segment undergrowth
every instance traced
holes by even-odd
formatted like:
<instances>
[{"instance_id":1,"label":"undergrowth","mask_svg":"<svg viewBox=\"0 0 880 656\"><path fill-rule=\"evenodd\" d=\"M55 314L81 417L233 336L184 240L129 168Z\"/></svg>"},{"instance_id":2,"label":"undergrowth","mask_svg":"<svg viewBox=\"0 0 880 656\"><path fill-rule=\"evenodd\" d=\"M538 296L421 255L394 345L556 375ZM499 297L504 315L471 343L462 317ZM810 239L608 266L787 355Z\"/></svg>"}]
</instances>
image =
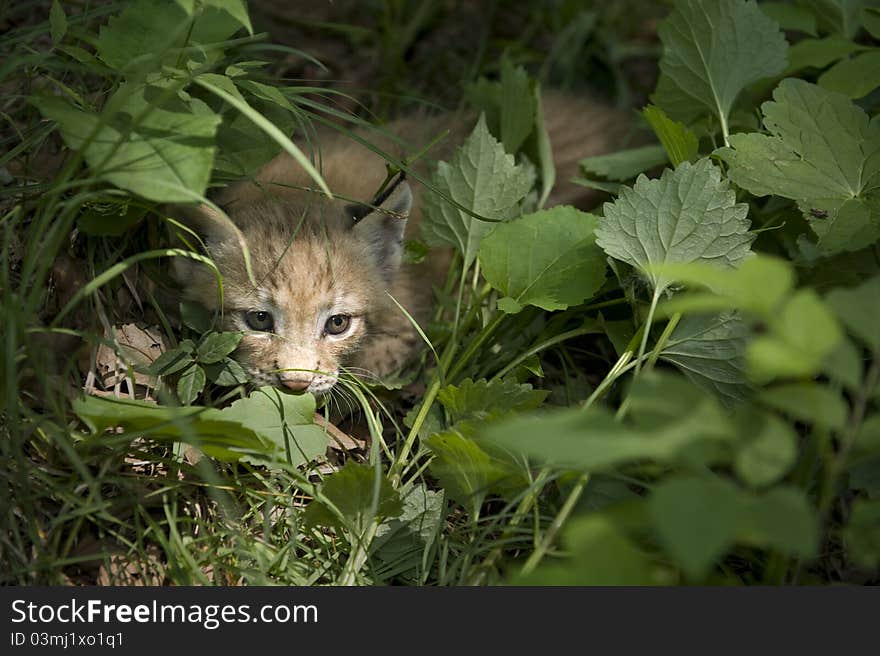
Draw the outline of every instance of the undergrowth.
<instances>
[{"instance_id":1,"label":"undergrowth","mask_svg":"<svg viewBox=\"0 0 880 656\"><path fill-rule=\"evenodd\" d=\"M876 582L880 551L880 327L880 118L880 5L869 0L754 4L745 0L678 0L662 11L650 3L356 3L336 19L309 20L271 5L253 11L272 23L338 46L336 54L366 76L362 90L294 78L297 72L339 73L304 48L276 45L254 28L243 0L93 2L7 3L0 37L3 135L1 181L0 462L0 569L4 583L201 584L808 584ZM241 334L221 331L201 307L180 302L168 262L183 257L214 266L197 237L170 207L211 201L212 189L249 176L283 149L311 173L315 193L331 193L320 176L316 125L349 133L413 108L414 101L427 105L468 103L483 115L459 149L424 182L431 189L421 233L406 249L414 261L434 247L454 252L420 361L393 379L369 385L354 375L340 381L339 404L252 385L234 356ZM582 160L579 182L607 200L589 212L546 204L556 175L541 112L541 85L583 93L588 78L593 89L633 111L647 144ZM469 18L476 12L485 20L475 44ZM389 156L389 172L409 166Z\"/></svg>"}]
</instances>

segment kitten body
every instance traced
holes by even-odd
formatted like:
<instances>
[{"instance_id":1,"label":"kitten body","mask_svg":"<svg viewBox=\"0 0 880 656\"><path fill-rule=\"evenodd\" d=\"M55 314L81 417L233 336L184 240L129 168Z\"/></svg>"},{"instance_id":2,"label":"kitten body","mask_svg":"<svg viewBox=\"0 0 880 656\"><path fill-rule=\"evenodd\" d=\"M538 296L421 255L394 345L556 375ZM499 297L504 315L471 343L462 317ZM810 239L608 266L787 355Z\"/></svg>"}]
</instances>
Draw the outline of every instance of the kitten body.
<instances>
[{"instance_id":1,"label":"kitten body","mask_svg":"<svg viewBox=\"0 0 880 656\"><path fill-rule=\"evenodd\" d=\"M283 385L319 395L330 391L343 368L368 377L384 375L399 368L424 346L412 319L422 325L430 315L433 283L441 266L436 259L420 266L401 264L403 238L418 226L424 189L397 178L379 198L373 198L387 176L384 158L340 132L320 133L315 162L336 199L320 194L308 174L285 152L262 168L252 181L233 185L219 194L216 200L236 225L237 231L206 205L189 212L189 220L202 235L224 282L221 301L214 272L208 267L178 258L177 271L187 297L215 310L221 305L225 329L245 332L236 356L257 384ZM578 159L614 148L629 128L624 114L592 101L551 95L545 97L545 119L553 149L559 182L547 205L576 202L586 191L568 182L576 174ZM450 133L436 159L445 159L473 127L474 116L449 115L433 118L415 115L387 126L387 130L415 150L445 129ZM397 141L372 134L362 136L386 152L403 155ZM249 278L243 254L242 239L250 253L254 282ZM426 162L415 163L411 172L423 180L428 174Z\"/></svg>"}]
</instances>

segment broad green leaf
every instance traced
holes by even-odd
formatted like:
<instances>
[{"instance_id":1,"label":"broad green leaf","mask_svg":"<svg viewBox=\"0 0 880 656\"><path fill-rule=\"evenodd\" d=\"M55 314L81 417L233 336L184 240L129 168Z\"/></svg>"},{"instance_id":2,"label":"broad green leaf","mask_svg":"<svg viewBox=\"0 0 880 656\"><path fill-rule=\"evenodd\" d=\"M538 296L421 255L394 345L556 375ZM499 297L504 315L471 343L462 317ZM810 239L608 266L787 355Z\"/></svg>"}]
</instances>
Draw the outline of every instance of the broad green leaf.
<instances>
[{"instance_id":1,"label":"broad green leaf","mask_svg":"<svg viewBox=\"0 0 880 656\"><path fill-rule=\"evenodd\" d=\"M844 385L849 391L853 392L860 389L863 381L864 367L862 351L849 337L843 336L835 349L828 354L823 365L822 372L826 374L832 382Z\"/></svg>"},{"instance_id":2,"label":"broad green leaf","mask_svg":"<svg viewBox=\"0 0 880 656\"><path fill-rule=\"evenodd\" d=\"M296 395L284 393L274 387L262 387L250 394L247 398L236 401L226 408L217 412L221 418L239 423L253 430L274 444L279 455L292 466L299 466L312 461L326 452L329 437L322 428L314 424L315 400L311 394Z\"/></svg>"},{"instance_id":3,"label":"broad green leaf","mask_svg":"<svg viewBox=\"0 0 880 656\"><path fill-rule=\"evenodd\" d=\"M434 455L429 465L429 470L438 480L448 496L466 508L474 516L479 515L479 509L488 493L492 490L494 485L511 474L510 468L500 461L494 458L473 440L456 431L448 431L432 435L423 442Z\"/></svg>"},{"instance_id":4,"label":"broad green leaf","mask_svg":"<svg viewBox=\"0 0 880 656\"><path fill-rule=\"evenodd\" d=\"M734 461L734 468L737 475L742 481L753 487L763 487L775 483L788 473L798 456L797 436L792 427L787 423L771 413L760 413L749 408L741 418L741 435L742 443L737 452Z\"/></svg>"},{"instance_id":5,"label":"broad green leaf","mask_svg":"<svg viewBox=\"0 0 880 656\"><path fill-rule=\"evenodd\" d=\"M316 500L309 505L304 516L305 523L310 526L320 525L351 529L357 537L361 535L371 520L378 518L398 517L403 511L403 505L399 494L392 486L389 480L380 471L369 465L360 464L350 459L341 470L327 478L321 488L321 495L334 505L342 516L344 523L320 501Z\"/></svg>"},{"instance_id":6,"label":"broad green leaf","mask_svg":"<svg viewBox=\"0 0 880 656\"><path fill-rule=\"evenodd\" d=\"M513 157L505 152L503 147L488 131L482 116L473 132L458 150L450 163L440 162L433 178L433 186L472 213L491 220L483 221L460 209L433 192L427 196L426 213L422 227L425 240L434 245L449 245L457 248L463 254L465 267L473 263L483 237L495 227L498 221L508 220L518 213L520 202L529 190L531 183L530 178L524 168L515 164Z\"/></svg>"},{"instance_id":7,"label":"broad green leaf","mask_svg":"<svg viewBox=\"0 0 880 656\"><path fill-rule=\"evenodd\" d=\"M443 527L445 505L443 491L429 491L423 483L412 487L402 498L403 510L399 516L388 519L378 527L375 537L371 545L371 554L393 571L381 570L384 577L412 577L416 582L423 567L424 552L430 550Z\"/></svg>"},{"instance_id":8,"label":"broad green leaf","mask_svg":"<svg viewBox=\"0 0 880 656\"><path fill-rule=\"evenodd\" d=\"M725 313L718 315L699 315L685 316L674 329L659 357L674 364L695 384L718 395L722 400L733 401L744 399L748 392L745 355L748 330L741 317L736 314Z\"/></svg>"},{"instance_id":9,"label":"broad green leaf","mask_svg":"<svg viewBox=\"0 0 880 656\"><path fill-rule=\"evenodd\" d=\"M606 266L604 255L595 243L594 231L597 223L596 217L569 206L558 206L551 209L537 212L498 226L483 239L479 252L479 260L485 277L491 285L517 304L509 309L517 310L527 304L547 310L557 310L576 305L593 296L604 283Z\"/></svg>"},{"instance_id":10,"label":"broad green leaf","mask_svg":"<svg viewBox=\"0 0 880 656\"><path fill-rule=\"evenodd\" d=\"M96 236L120 236L137 224L146 216L146 210L131 203L120 204L116 203L110 203L106 205L91 205L77 218L77 227L85 234Z\"/></svg>"},{"instance_id":11,"label":"broad green leaf","mask_svg":"<svg viewBox=\"0 0 880 656\"><path fill-rule=\"evenodd\" d=\"M212 410L201 407L178 408L158 406L153 403L111 398L86 397L72 401L73 411L85 422L97 439L101 439L106 430L120 427L128 433L145 435L152 439L188 443L200 448L208 455L227 461L234 461L245 455L264 458L273 454L274 446L253 430Z\"/></svg>"},{"instance_id":12,"label":"broad green leaf","mask_svg":"<svg viewBox=\"0 0 880 656\"><path fill-rule=\"evenodd\" d=\"M56 45L60 44L66 34L68 25L65 13L59 1L53 0L49 14L50 32L53 43Z\"/></svg>"},{"instance_id":13,"label":"broad green leaf","mask_svg":"<svg viewBox=\"0 0 880 656\"><path fill-rule=\"evenodd\" d=\"M848 407L840 393L825 385L814 382L804 382L779 385L767 388L760 394L759 401L763 404L786 414L799 421L820 426L837 431L844 427L848 413Z\"/></svg>"},{"instance_id":14,"label":"broad green leaf","mask_svg":"<svg viewBox=\"0 0 880 656\"><path fill-rule=\"evenodd\" d=\"M206 333L212 328L214 321L214 314L206 309L203 305L192 301L181 301L179 306L181 321L186 326L197 333L202 334Z\"/></svg>"},{"instance_id":15,"label":"broad green leaf","mask_svg":"<svg viewBox=\"0 0 880 656\"><path fill-rule=\"evenodd\" d=\"M677 477L665 480L654 488L649 505L654 524L662 541L692 580L703 580L712 565L736 543L775 549L785 554L807 557L814 555L818 539L818 526L815 516L801 493L790 488L774 488L765 494L755 495L741 491L728 482L718 478Z\"/></svg>"},{"instance_id":16,"label":"broad green leaf","mask_svg":"<svg viewBox=\"0 0 880 656\"><path fill-rule=\"evenodd\" d=\"M202 367L197 364L193 364L180 375L176 388L178 398L183 405L189 405L195 400L202 391L206 383L206 374Z\"/></svg>"},{"instance_id":17,"label":"broad green leaf","mask_svg":"<svg viewBox=\"0 0 880 656\"><path fill-rule=\"evenodd\" d=\"M116 110L104 119L93 113L77 109L59 98L45 97L32 99L43 115L59 124L62 136L69 147L75 150L82 149L93 174L98 175L117 186L149 199L162 202L190 202L204 194L209 179L215 151L213 140L220 117L210 113L194 113L190 107L161 87L123 84L106 105Z\"/></svg>"},{"instance_id":18,"label":"broad green leaf","mask_svg":"<svg viewBox=\"0 0 880 656\"><path fill-rule=\"evenodd\" d=\"M821 371L825 359L836 348L842 336L840 328L834 316L811 289L801 289L782 308L778 316L770 319L768 334L757 337L748 346L746 356L752 377L759 382L765 382L777 377L790 377L813 376Z\"/></svg>"},{"instance_id":19,"label":"broad green leaf","mask_svg":"<svg viewBox=\"0 0 880 656\"><path fill-rule=\"evenodd\" d=\"M732 148L723 148L716 152L730 165L729 174L735 183L757 196L776 195L796 200L806 219L819 238L816 246L822 255L863 248L880 237L880 199L877 190L880 185L880 121L869 122L865 112L843 96L801 80L785 79L773 93L774 101L765 103L762 107L769 136L755 133L734 135L731 139Z\"/></svg>"},{"instance_id":20,"label":"broad green leaf","mask_svg":"<svg viewBox=\"0 0 880 656\"><path fill-rule=\"evenodd\" d=\"M761 10L780 25L784 30L797 31L816 36L817 32L817 22L815 14L805 8L783 2L763 2L758 6Z\"/></svg>"},{"instance_id":21,"label":"broad green leaf","mask_svg":"<svg viewBox=\"0 0 880 656\"><path fill-rule=\"evenodd\" d=\"M859 29L859 15L863 6L868 3L864 0L800 0L816 14L821 28L825 31L838 33L848 38L852 38Z\"/></svg>"},{"instance_id":22,"label":"broad green leaf","mask_svg":"<svg viewBox=\"0 0 880 656\"><path fill-rule=\"evenodd\" d=\"M247 374L243 367L233 359L227 357L217 363L205 365L204 367L208 380L219 386L232 386L246 383L249 379Z\"/></svg>"},{"instance_id":23,"label":"broad green leaf","mask_svg":"<svg viewBox=\"0 0 880 656\"><path fill-rule=\"evenodd\" d=\"M670 119L663 110L651 104L643 110L642 114L651 126L662 145L672 166L676 167L683 162L695 159L698 153L699 142L693 131L681 123Z\"/></svg>"},{"instance_id":24,"label":"broad green leaf","mask_svg":"<svg viewBox=\"0 0 880 656\"><path fill-rule=\"evenodd\" d=\"M781 73L786 65L787 44L778 24L762 12L755 2L740 0L717 0L709 3L698 0L676 0L673 11L661 24L658 30L664 49L660 64L661 75L652 101L668 113L671 118L688 122L702 113L710 113L717 118L726 137L728 118L738 95L749 84Z\"/></svg>"},{"instance_id":25,"label":"broad green leaf","mask_svg":"<svg viewBox=\"0 0 880 656\"><path fill-rule=\"evenodd\" d=\"M166 351L153 361L147 369L147 373L154 375L161 375L165 376L174 374L184 369L194 362L192 355L192 351L194 344L189 340L184 340L178 347Z\"/></svg>"},{"instance_id":26,"label":"broad green leaf","mask_svg":"<svg viewBox=\"0 0 880 656\"><path fill-rule=\"evenodd\" d=\"M531 385L518 383L508 380L493 380L489 383L484 379L476 381L467 379L458 385L449 385L438 392L438 399L448 413L451 425L463 421L484 420L493 414L503 414L533 410L542 404L548 393L542 390L533 390Z\"/></svg>"},{"instance_id":27,"label":"broad green leaf","mask_svg":"<svg viewBox=\"0 0 880 656\"><path fill-rule=\"evenodd\" d=\"M830 91L838 92L852 99L862 98L880 86L880 49L876 49L857 56L851 59L842 60L820 76L818 80L818 85Z\"/></svg>"},{"instance_id":28,"label":"broad green leaf","mask_svg":"<svg viewBox=\"0 0 880 656\"><path fill-rule=\"evenodd\" d=\"M649 145L615 152L610 154L594 156L583 159L578 162L586 175L597 175L607 180L620 181L629 180L646 171L667 163L668 159L667 153L662 145Z\"/></svg>"},{"instance_id":29,"label":"broad green leaf","mask_svg":"<svg viewBox=\"0 0 880 656\"><path fill-rule=\"evenodd\" d=\"M213 364L219 362L232 353L237 348L242 337L242 333L236 332L221 332L217 333L209 333L198 346L196 352L196 357L201 364Z\"/></svg>"},{"instance_id":30,"label":"broad green leaf","mask_svg":"<svg viewBox=\"0 0 880 656\"><path fill-rule=\"evenodd\" d=\"M599 226L596 230L596 240L606 253L639 269L649 280L657 293L665 289L673 280L654 270L655 266L670 263L707 262L720 267L734 267L741 263L750 252L750 245L755 237L749 233L748 204L736 203L735 194L716 166L704 158L693 164L685 161L673 171L666 168L660 179L650 180L643 176L638 178L633 188L624 188L616 201L604 205L605 216L599 220Z\"/></svg>"},{"instance_id":31,"label":"broad green leaf","mask_svg":"<svg viewBox=\"0 0 880 656\"><path fill-rule=\"evenodd\" d=\"M602 515L588 515L583 517L577 517L568 522L562 536L562 542L570 556L564 564L544 564L529 575L516 577L510 582L515 585L585 586L654 585L661 583L661 579L655 568L644 553L614 525L610 519Z\"/></svg>"},{"instance_id":32,"label":"broad green leaf","mask_svg":"<svg viewBox=\"0 0 880 656\"><path fill-rule=\"evenodd\" d=\"M826 301L846 328L856 337L871 349L876 357L880 357L880 301L880 276L874 276L857 287L834 289L826 295Z\"/></svg>"},{"instance_id":33,"label":"broad green leaf","mask_svg":"<svg viewBox=\"0 0 880 656\"><path fill-rule=\"evenodd\" d=\"M786 71L788 76L807 68L814 68L823 69L835 62L853 53L864 49L864 47L838 35L834 35L819 39L805 39L792 46L789 51L789 65Z\"/></svg>"},{"instance_id":34,"label":"broad green leaf","mask_svg":"<svg viewBox=\"0 0 880 656\"><path fill-rule=\"evenodd\" d=\"M880 39L880 7L864 7L861 12L860 19L862 25L867 31L872 36L876 39Z\"/></svg>"},{"instance_id":35,"label":"broad green leaf","mask_svg":"<svg viewBox=\"0 0 880 656\"><path fill-rule=\"evenodd\" d=\"M517 152L534 129L537 105L533 91L533 86L524 68L520 66L515 66L505 56L501 62L501 72L500 81L495 82L482 78L468 89L466 93L470 101L480 111L484 113L489 131L501 141L507 153L513 154Z\"/></svg>"},{"instance_id":36,"label":"broad green leaf","mask_svg":"<svg viewBox=\"0 0 880 656\"><path fill-rule=\"evenodd\" d=\"M727 444L735 438L735 431L723 411L712 398L702 394L682 378L654 372L654 375L642 375L635 382L629 397L631 415L637 425L621 424L605 409L595 406L585 409L568 409L494 423L485 430L483 439L494 445L566 468L594 471L645 460L661 463L671 463L685 459L696 449Z\"/></svg>"},{"instance_id":37,"label":"broad green leaf","mask_svg":"<svg viewBox=\"0 0 880 656\"><path fill-rule=\"evenodd\" d=\"M843 538L849 554L856 563L869 570L877 570L880 566L880 501L876 500L857 499L853 503L848 523L843 532Z\"/></svg>"}]
</instances>

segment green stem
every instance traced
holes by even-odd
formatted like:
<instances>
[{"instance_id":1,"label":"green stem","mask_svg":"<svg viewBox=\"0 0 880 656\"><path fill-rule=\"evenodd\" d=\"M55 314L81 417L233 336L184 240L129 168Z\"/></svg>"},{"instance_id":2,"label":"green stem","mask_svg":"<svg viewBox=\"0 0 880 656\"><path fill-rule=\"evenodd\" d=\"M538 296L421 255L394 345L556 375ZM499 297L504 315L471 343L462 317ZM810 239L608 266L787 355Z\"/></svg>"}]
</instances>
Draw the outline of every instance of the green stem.
<instances>
[{"instance_id":1,"label":"green stem","mask_svg":"<svg viewBox=\"0 0 880 656\"><path fill-rule=\"evenodd\" d=\"M590 478L590 474L586 473L580 476L547 531L541 543L530 556L521 570L521 575L526 576L534 571L554 542L559 531L565 523L574 508Z\"/></svg>"},{"instance_id":2,"label":"green stem","mask_svg":"<svg viewBox=\"0 0 880 656\"><path fill-rule=\"evenodd\" d=\"M642 359L645 353L650 332L651 327L658 302L660 297L661 291L659 285L654 292L649 311L643 330L641 343L638 354L638 358L636 361L636 374L640 373L641 363Z\"/></svg>"}]
</instances>

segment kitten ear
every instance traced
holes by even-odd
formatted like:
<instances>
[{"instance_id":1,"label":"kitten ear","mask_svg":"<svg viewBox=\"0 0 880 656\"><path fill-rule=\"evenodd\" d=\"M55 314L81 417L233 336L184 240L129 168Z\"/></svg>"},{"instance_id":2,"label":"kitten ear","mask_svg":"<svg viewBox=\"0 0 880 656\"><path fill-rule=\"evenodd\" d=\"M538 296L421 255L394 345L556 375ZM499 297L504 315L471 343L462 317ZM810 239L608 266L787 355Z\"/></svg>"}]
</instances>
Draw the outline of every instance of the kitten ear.
<instances>
[{"instance_id":1,"label":"kitten ear","mask_svg":"<svg viewBox=\"0 0 880 656\"><path fill-rule=\"evenodd\" d=\"M352 230L368 247L376 262L380 267L388 282L401 264L404 236L407 220L413 204L413 197L411 189L401 176L371 203L376 209L370 211L368 206L353 206L348 209L350 216L356 222Z\"/></svg>"}]
</instances>

